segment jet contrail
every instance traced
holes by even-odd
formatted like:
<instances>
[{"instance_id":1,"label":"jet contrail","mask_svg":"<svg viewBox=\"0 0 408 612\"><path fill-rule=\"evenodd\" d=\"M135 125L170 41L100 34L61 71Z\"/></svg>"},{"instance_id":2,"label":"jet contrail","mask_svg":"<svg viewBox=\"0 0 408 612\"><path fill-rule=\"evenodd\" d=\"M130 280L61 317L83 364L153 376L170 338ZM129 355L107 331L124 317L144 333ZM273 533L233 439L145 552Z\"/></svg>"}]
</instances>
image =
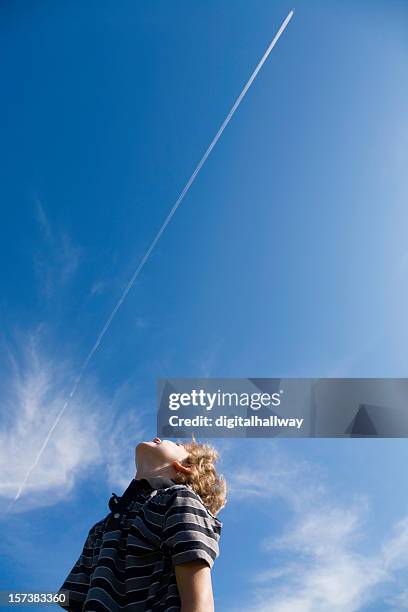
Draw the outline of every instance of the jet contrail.
<instances>
[{"instance_id":1,"label":"jet contrail","mask_svg":"<svg viewBox=\"0 0 408 612\"><path fill-rule=\"evenodd\" d=\"M140 262L137 268L122 293L119 299L98 336L96 341L89 352L74 382L69 398L73 397L84 372L110 326L116 314L150 256L156 245L196 178L209 156L256 77L275 45L286 28L294 13L292 9L283 22L234 104L184 187ZM37 465L45 449L52 434L63 415L67 407L69 399L64 405L58 414L45 439L33 463L28 470L23 480L13 501L11 502L10 507L18 500L31 474Z\"/></svg>"}]
</instances>

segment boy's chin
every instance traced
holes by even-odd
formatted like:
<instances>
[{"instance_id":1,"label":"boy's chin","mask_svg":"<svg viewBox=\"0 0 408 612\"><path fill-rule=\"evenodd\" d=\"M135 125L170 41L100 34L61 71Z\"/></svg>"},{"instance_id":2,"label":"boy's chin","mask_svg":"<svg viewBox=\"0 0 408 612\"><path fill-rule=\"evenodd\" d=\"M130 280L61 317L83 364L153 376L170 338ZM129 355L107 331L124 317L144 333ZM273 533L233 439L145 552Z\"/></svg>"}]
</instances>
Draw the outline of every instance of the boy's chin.
<instances>
[{"instance_id":1,"label":"boy's chin","mask_svg":"<svg viewBox=\"0 0 408 612\"><path fill-rule=\"evenodd\" d=\"M135 453L138 454L143 451L151 449L156 447L156 445L154 442L150 441L143 441L139 443L138 443L135 450Z\"/></svg>"}]
</instances>

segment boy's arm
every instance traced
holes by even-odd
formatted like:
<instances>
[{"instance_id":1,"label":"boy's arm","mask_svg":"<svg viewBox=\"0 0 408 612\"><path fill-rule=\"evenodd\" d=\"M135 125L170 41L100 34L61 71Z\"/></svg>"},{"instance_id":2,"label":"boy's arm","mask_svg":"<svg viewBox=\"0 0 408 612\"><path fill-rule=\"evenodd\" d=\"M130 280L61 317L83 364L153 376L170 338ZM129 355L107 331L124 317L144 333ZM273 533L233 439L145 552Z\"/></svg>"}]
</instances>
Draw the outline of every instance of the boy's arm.
<instances>
[{"instance_id":1,"label":"boy's arm","mask_svg":"<svg viewBox=\"0 0 408 612\"><path fill-rule=\"evenodd\" d=\"M212 589L211 574L210 568L206 562L202 560L197 560L175 565L175 571L177 585L181 601L181 612L214 612L214 602Z\"/></svg>"}]
</instances>

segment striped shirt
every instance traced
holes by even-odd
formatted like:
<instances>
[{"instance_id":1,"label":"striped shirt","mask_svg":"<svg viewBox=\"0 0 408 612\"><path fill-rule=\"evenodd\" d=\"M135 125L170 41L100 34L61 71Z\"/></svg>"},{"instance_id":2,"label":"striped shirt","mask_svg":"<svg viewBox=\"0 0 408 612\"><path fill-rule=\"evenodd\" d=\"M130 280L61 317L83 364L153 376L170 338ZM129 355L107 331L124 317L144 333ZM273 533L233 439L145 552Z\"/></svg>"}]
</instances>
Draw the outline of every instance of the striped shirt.
<instances>
[{"instance_id":1,"label":"striped shirt","mask_svg":"<svg viewBox=\"0 0 408 612\"><path fill-rule=\"evenodd\" d=\"M179 485L167 478L157 477L132 481L121 498L113 494L109 502L110 513L91 528L79 558L59 590L66 592L68 603L60 606L70 611L119 612L180 612L181 604L176 582L175 565L199 559L204 560L211 569L219 551L219 541L222 524L206 507L199 496L189 486Z\"/></svg>"}]
</instances>

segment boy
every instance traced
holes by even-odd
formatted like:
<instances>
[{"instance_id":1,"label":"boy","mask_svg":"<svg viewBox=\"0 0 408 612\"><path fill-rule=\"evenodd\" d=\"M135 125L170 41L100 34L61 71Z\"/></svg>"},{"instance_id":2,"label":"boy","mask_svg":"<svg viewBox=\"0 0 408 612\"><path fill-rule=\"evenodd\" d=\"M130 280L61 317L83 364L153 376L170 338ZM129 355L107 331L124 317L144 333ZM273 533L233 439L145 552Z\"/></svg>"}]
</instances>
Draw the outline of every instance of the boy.
<instances>
[{"instance_id":1,"label":"boy","mask_svg":"<svg viewBox=\"0 0 408 612\"><path fill-rule=\"evenodd\" d=\"M154 438L152 442L142 442L136 446L135 456L137 472L121 498L113 494L109 502L110 513L91 528L79 559L59 590L66 592L68 604L59 604L70 611L117 612L124 610L131 612L213 612L214 606L210 571L219 552L218 545L222 524L215 516L226 503L226 482L216 471L215 464L218 457L214 448L194 441L184 444Z\"/></svg>"}]
</instances>

